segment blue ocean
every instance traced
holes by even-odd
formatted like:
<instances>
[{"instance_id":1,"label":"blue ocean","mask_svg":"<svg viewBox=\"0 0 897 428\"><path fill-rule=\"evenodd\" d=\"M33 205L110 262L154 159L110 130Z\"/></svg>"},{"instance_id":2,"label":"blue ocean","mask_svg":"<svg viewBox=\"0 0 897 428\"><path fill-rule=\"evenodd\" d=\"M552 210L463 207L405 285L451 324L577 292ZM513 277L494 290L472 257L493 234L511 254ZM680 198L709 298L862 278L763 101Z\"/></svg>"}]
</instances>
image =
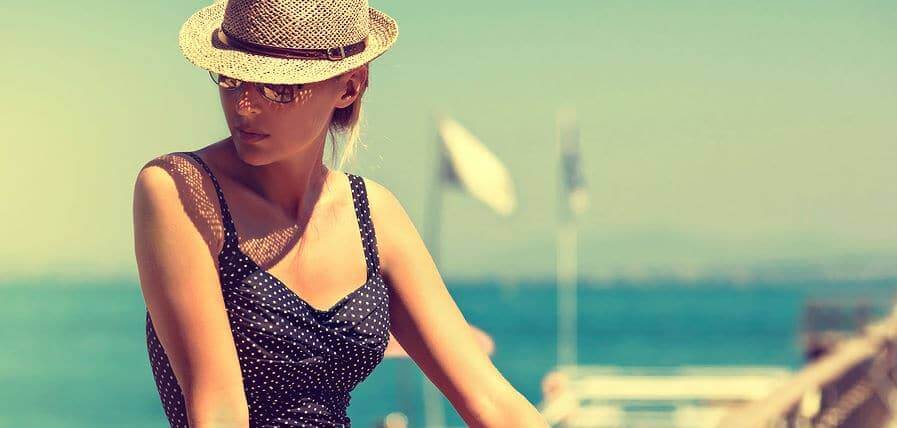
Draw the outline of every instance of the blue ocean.
<instances>
[{"instance_id":1,"label":"blue ocean","mask_svg":"<svg viewBox=\"0 0 897 428\"><path fill-rule=\"evenodd\" d=\"M145 307L137 281L44 280L0 284L0 322L3 344L0 348L0 427L167 427L150 369L145 344ZM724 281L686 282L663 280L644 282L581 283L578 288L578 343L580 363L625 366L735 365L773 365L799 369L803 359L798 338L803 307L807 299L866 299L876 304L876 314L883 314L891 301L897 279L831 282L799 281L732 285ZM541 401L540 378L556 364L557 297L553 283L547 281L517 282L448 282L452 294L468 321L490 334L495 343L494 363L510 382L533 403ZM354 392L348 413L355 427L374 427L383 415L397 410L408 414L411 426L423 426L422 372L409 359L386 359ZM465 426L446 400L443 407L448 426Z\"/></svg>"}]
</instances>

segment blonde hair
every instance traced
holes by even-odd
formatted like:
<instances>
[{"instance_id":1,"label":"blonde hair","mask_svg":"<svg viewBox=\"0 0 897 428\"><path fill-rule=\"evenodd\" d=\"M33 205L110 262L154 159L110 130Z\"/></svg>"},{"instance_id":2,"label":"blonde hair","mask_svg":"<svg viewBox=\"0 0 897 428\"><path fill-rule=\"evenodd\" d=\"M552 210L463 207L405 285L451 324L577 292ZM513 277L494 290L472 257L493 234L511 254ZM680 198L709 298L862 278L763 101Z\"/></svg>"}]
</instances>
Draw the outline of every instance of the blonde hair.
<instances>
[{"instance_id":1,"label":"blonde hair","mask_svg":"<svg viewBox=\"0 0 897 428\"><path fill-rule=\"evenodd\" d=\"M338 140L342 140L343 147L337 164L334 169L342 171L346 163L353 159L357 151L357 147L361 139L361 129L363 114L363 107L362 98L368 86L368 79L365 79L354 102L349 106L342 108L336 108L333 113L331 119L328 132L330 136L331 146L331 150L330 163L333 164L337 157ZM363 66L369 69L369 64Z\"/></svg>"}]
</instances>

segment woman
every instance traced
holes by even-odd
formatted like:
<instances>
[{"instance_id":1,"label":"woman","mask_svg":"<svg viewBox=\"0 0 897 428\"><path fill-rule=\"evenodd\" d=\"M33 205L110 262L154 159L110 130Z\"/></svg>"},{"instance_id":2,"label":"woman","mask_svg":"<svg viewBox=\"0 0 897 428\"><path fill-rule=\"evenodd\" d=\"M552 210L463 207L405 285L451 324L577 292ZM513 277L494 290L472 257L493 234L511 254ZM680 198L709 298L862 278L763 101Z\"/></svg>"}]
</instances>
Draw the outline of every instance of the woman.
<instances>
[{"instance_id":1,"label":"woman","mask_svg":"<svg viewBox=\"0 0 897 428\"><path fill-rule=\"evenodd\" d=\"M398 34L396 21L361 0L221 0L193 14L182 27L178 43L189 61L208 71L217 85L231 136L193 152L172 153L150 161L137 175L134 197L135 250L147 313L147 344L153 373L166 416L173 426L208 427L350 426L346 411L352 390L381 362L391 333L469 425L488 427L545 427L545 422L532 405L507 382L483 352L444 284L428 251L401 204L389 190L373 180L327 168L322 161L327 133L346 135L340 167L352 152L358 132L362 96L368 84L369 63L392 46Z\"/></svg>"}]
</instances>

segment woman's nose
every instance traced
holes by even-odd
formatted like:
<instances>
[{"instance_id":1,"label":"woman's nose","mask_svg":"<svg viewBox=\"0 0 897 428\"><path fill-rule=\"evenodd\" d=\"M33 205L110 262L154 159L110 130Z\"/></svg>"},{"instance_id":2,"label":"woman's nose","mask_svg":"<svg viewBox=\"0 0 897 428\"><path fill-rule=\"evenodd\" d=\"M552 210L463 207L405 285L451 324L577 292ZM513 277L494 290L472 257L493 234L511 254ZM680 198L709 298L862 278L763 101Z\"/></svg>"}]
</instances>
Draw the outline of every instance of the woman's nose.
<instances>
[{"instance_id":1,"label":"woman's nose","mask_svg":"<svg viewBox=\"0 0 897 428\"><path fill-rule=\"evenodd\" d=\"M249 85L244 85L240 89L235 100L237 113L241 115L250 115L257 114L260 110L259 103L262 101L254 97L254 89Z\"/></svg>"}]
</instances>

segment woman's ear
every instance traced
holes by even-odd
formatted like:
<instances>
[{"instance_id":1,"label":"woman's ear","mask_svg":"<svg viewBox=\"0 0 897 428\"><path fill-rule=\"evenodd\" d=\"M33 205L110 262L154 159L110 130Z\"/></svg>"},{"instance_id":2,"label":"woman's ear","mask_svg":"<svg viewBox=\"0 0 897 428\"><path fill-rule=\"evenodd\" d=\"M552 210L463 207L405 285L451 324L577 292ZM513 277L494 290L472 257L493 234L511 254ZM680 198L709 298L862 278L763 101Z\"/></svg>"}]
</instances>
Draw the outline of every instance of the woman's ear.
<instances>
[{"instance_id":1,"label":"woman's ear","mask_svg":"<svg viewBox=\"0 0 897 428\"><path fill-rule=\"evenodd\" d=\"M350 106L363 93L366 88L368 79L368 69L366 65L340 75L337 81L339 86L338 95L339 98L336 104L336 108L344 108Z\"/></svg>"}]
</instances>

